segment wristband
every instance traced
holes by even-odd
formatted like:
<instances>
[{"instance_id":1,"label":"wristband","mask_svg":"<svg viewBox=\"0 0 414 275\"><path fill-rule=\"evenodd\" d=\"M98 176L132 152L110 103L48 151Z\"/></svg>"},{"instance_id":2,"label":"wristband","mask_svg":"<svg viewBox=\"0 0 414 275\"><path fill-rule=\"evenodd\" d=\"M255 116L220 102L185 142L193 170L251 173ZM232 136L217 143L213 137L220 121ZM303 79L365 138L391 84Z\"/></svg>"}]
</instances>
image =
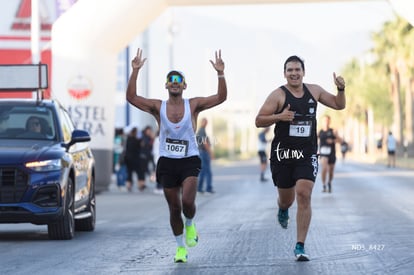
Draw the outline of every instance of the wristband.
<instances>
[{"instance_id":1,"label":"wristband","mask_svg":"<svg viewBox=\"0 0 414 275\"><path fill-rule=\"evenodd\" d=\"M225 78L225 75L223 73L222 75L218 75L218 78Z\"/></svg>"}]
</instances>

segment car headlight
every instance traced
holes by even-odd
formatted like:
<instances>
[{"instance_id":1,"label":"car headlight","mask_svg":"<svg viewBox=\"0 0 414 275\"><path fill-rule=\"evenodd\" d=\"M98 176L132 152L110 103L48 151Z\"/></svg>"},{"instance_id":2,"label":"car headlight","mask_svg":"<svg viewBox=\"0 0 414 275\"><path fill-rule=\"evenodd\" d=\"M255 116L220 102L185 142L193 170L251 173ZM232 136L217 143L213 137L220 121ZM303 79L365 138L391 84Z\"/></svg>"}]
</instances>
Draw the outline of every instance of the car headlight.
<instances>
[{"instance_id":1,"label":"car headlight","mask_svg":"<svg viewBox=\"0 0 414 275\"><path fill-rule=\"evenodd\" d=\"M26 167L38 172L44 172L49 171L60 170L61 168L61 160L59 159L52 159L54 160L50 160L38 161L30 162L26 163Z\"/></svg>"}]
</instances>

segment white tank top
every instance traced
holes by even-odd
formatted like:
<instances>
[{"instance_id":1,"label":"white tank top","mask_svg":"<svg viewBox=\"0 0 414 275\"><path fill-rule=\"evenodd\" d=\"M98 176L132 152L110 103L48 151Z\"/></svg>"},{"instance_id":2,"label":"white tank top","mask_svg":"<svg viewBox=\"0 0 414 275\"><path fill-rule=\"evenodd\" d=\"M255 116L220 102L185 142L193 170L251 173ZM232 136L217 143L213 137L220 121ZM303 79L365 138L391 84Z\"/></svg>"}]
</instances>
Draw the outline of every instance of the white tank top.
<instances>
[{"instance_id":1,"label":"white tank top","mask_svg":"<svg viewBox=\"0 0 414 275\"><path fill-rule=\"evenodd\" d=\"M159 145L159 153L160 157L165 157L179 159L194 156L198 156L199 152L196 140L196 136L193 128L191 114L190 104L188 99L184 99L184 115L180 122L176 123L172 123L167 116L167 101L162 101L160 112L160 122Z\"/></svg>"}]
</instances>

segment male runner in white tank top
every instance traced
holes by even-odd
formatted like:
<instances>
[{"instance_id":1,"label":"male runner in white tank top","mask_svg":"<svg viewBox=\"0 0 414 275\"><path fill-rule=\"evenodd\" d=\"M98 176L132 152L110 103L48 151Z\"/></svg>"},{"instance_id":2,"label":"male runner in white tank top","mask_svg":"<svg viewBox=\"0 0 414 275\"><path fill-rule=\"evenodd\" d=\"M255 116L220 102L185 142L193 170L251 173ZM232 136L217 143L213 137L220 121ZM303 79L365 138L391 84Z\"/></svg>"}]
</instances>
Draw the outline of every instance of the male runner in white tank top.
<instances>
[{"instance_id":1,"label":"male runner in white tank top","mask_svg":"<svg viewBox=\"0 0 414 275\"><path fill-rule=\"evenodd\" d=\"M187 250L184 244L184 223L181 214L185 216L185 239L187 246L192 247L198 243L198 235L193 220L196 210L195 201L197 190L198 176L201 166L195 135L197 124L197 118L200 112L213 107L225 101L227 97L227 88L224 76L224 63L221 57L221 50L215 53L215 61L210 61L218 76L218 93L207 97L194 97L190 99L184 99L182 95L187 86L183 73L176 71L168 72L165 86L169 94L168 100L164 101L157 99L149 99L136 94L136 84L139 71L147 59L142 57L142 50L138 49L136 57L132 61L132 72L128 83L126 97L128 102L145 112L152 114L158 123L159 127L160 156L157 166L156 180L163 186L165 197L169 207L170 215L170 224L177 243L176 254L174 258L174 262L187 262Z\"/></svg>"}]
</instances>

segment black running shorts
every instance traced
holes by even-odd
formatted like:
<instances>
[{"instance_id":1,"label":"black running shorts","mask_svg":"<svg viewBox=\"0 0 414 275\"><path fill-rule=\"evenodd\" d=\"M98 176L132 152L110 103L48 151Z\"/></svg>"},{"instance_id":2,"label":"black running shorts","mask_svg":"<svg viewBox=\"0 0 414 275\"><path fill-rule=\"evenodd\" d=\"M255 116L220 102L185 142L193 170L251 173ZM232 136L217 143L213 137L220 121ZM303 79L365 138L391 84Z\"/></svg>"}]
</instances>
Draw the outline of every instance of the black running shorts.
<instances>
[{"instance_id":1,"label":"black running shorts","mask_svg":"<svg viewBox=\"0 0 414 275\"><path fill-rule=\"evenodd\" d=\"M265 164L266 164L268 159L267 158L266 152L264 151L258 151L259 159L260 159L260 163Z\"/></svg>"},{"instance_id":2,"label":"black running shorts","mask_svg":"<svg viewBox=\"0 0 414 275\"><path fill-rule=\"evenodd\" d=\"M299 179L306 179L315 182L316 177L318 172L318 160L316 155L314 155L304 160L296 161L283 162L275 161L271 161L270 166L271 169L273 182L276 187L283 189L294 187Z\"/></svg>"},{"instance_id":3,"label":"black running shorts","mask_svg":"<svg viewBox=\"0 0 414 275\"><path fill-rule=\"evenodd\" d=\"M165 188L169 188L180 187L182 183L186 178L191 176L198 177L201 167L201 159L197 156L187 157L189 158L176 159L164 157L160 157L157 164L156 176L157 182Z\"/></svg>"},{"instance_id":4,"label":"black running shorts","mask_svg":"<svg viewBox=\"0 0 414 275\"><path fill-rule=\"evenodd\" d=\"M336 162L336 156L333 154L331 154L327 156L323 155L320 156L322 159L323 157L328 159L328 164L335 164Z\"/></svg>"}]
</instances>

